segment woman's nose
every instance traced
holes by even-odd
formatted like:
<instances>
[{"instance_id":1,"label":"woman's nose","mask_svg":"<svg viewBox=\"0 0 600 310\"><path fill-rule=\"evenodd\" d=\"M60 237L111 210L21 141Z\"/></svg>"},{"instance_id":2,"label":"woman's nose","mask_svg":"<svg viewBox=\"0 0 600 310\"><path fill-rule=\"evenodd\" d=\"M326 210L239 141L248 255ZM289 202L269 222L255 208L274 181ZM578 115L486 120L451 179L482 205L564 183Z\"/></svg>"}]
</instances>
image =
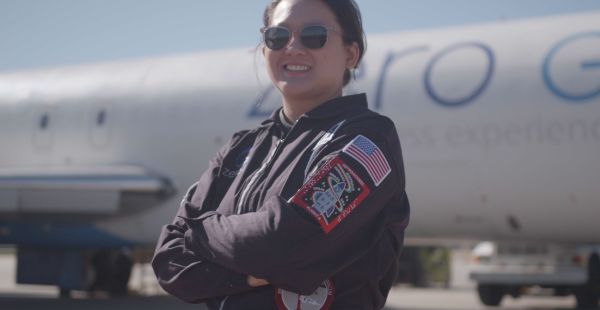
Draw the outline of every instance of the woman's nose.
<instances>
[{"instance_id":1,"label":"woman's nose","mask_svg":"<svg viewBox=\"0 0 600 310\"><path fill-rule=\"evenodd\" d=\"M301 53L305 52L305 48L303 45L299 36L299 34L295 33L294 32L291 36L290 40L284 50L288 53Z\"/></svg>"}]
</instances>

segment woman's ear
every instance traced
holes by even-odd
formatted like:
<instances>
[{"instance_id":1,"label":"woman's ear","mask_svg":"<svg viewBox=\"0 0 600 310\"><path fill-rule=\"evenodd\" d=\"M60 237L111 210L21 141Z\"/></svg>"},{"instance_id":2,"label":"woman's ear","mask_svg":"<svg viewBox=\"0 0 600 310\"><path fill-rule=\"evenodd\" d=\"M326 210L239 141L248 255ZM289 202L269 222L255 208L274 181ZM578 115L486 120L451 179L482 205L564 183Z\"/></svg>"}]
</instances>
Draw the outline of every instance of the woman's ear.
<instances>
[{"instance_id":1,"label":"woman's ear","mask_svg":"<svg viewBox=\"0 0 600 310\"><path fill-rule=\"evenodd\" d=\"M353 69L357 67L359 58L360 51L357 42L351 42L353 43L345 45L347 55L346 62L346 68L349 69Z\"/></svg>"}]
</instances>

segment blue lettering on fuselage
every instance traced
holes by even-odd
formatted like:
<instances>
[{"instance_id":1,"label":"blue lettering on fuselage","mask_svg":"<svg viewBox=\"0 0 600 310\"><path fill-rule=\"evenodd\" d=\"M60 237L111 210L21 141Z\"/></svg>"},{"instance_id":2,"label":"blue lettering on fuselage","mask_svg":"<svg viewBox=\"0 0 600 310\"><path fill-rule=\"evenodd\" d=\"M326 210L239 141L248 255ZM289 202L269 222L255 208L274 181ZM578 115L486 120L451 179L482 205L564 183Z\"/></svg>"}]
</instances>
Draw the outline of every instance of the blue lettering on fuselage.
<instances>
[{"instance_id":1,"label":"blue lettering on fuselage","mask_svg":"<svg viewBox=\"0 0 600 310\"><path fill-rule=\"evenodd\" d=\"M493 74L495 61L494 54L491 48L483 43L475 42L465 42L453 45L441 51L434 56L427 66L424 77L424 84L428 95L437 103L446 107L455 107L464 105L475 100L479 96L480 96L489 84ZM462 98L452 99L444 98L435 91L435 88L431 78L433 69L440 60L447 55L465 48L475 48L483 51L487 59L487 65L485 73L480 83L472 93Z\"/></svg>"},{"instance_id":2,"label":"blue lettering on fuselage","mask_svg":"<svg viewBox=\"0 0 600 310\"><path fill-rule=\"evenodd\" d=\"M272 84L271 86L266 87L256 101L254 101L247 115L248 118L262 118L270 116L274 109L264 109L264 104L271 95L273 95L276 88Z\"/></svg>"},{"instance_id":3,"label":"blue lettering on fuselage","mask_svg":"<svg viewBox=\"0 0 600 310\"><path fill-rule=\"evenodd\" d=\"M481 96L490 85L496 70L496 56L492 48L483 42L459 42L442 49L431 57L424 70L422 80L427 96L435 103L444 107L462 107L474 101ZM440 91L442 85L437 85L432 77L435 69L444 58L467 49L481 51L486 59L481 78L479 78L468 93L458 98L449 98ZM584 90L569 90L567 86L561 84L557 76L561 71L552 71L551 67L566 48L585 39L599 41L598 45L593 45L597 49L589 51L600 51L600 31L593 31L573 34L561 40L551 48L544 58L542 66L542 78L546 87L550 90L552 94L568 102L577 102L588 101L593 98L600 96L600 81L593 88ZM390 78L390 68L400 60L421 53L430 51L430 47L426 45L418 45L398 51L389 51L386 55L375 80L373 110L382 110L384 103L384 94ZM275 86L268 86L262 93L252 106L248 114L249 118L270 116L274 108L263 105L274 94ZM600 70L600 54L579 60L577 70L581 73L583 79L588 78L583 75ZM355 73L356 80L366 78L366 72L364 62ZM594 79L598 75L589 75Z\"/></svg>"},{"instance_id":4,"label":"blue lettering on fuselage","mask_svg":"<svg viewBox=\"0 0 600 310\"><path fill-rule=\"evenodd\" d=\"M395 52L389 52L386 57L381 68L379 76L377 80L376 85L374 108L376 110L380 110L383 105L382 101L385 83L388 73L389 69L393 64L396 61L407 56L417 53L424 52L428 50L428 46L418 46L416 47L412 47L401 51Z\"/></svg>"},{"instance_id":5,"label":"blue lettering on fuselage","mask_svg":"<svg viewBox=\"0 0 600 310\"><path fill-rule=\"evenodd\" d=\"M578 91L566 89L569 87L559 85L558 78L551 70L552 64L555 62L561 51L572 45L585 39L594 39L598 40L598 46L600 46L600 32L586 32L571 35L560 41L550 50L544 60L542 70L542 74L544 82L550 91L557 96L567 100L567 102L580 102L587 101L600 95L600 79L598 79L598 84L595 88L583 91L579 90ZM600 70L600 54L597 54L596 59L588 60L582 60L579 64L579 71L583 74L588 73L588 70ZM600 47L596 50L600 53Z\"/></svg>"}]
</instances>

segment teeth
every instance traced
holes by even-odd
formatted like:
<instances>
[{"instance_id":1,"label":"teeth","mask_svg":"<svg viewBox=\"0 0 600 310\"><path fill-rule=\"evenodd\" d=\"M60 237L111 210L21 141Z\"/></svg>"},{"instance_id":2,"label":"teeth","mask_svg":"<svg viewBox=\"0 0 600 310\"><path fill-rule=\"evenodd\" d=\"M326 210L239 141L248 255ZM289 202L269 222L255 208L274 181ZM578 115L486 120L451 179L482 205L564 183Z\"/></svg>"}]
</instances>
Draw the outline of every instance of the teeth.
<instances>
[{"instance_id":1,"label":"teeth","mask_svg":"<svg viewBox=\"0 0 600 310\"><path fill-rule=\"evenodd\" d=\"M311 68L309 66L301 65L286 65L286 69L292 71L307 71Z\"/></svg>"}]
</instances>

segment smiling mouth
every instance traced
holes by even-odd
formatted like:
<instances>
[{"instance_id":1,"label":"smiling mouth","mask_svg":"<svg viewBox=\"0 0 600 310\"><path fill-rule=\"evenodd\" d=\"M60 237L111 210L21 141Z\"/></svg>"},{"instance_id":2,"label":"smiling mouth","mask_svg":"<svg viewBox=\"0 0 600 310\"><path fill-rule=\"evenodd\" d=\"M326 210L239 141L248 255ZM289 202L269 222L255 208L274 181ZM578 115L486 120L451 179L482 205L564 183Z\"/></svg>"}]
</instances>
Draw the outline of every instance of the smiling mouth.
<instances>
[{"instance_id":1,"label":"smiling mouth","mask_svg":"<svg viewBox=\"0 0 600 310\"><path fill-rule=\"evenodd\" d=\"M285 64L284 69L291 72L306 72L310 70L311 68L310 66L304 65L286 65Z\"/></svg>"}]
</instances>

